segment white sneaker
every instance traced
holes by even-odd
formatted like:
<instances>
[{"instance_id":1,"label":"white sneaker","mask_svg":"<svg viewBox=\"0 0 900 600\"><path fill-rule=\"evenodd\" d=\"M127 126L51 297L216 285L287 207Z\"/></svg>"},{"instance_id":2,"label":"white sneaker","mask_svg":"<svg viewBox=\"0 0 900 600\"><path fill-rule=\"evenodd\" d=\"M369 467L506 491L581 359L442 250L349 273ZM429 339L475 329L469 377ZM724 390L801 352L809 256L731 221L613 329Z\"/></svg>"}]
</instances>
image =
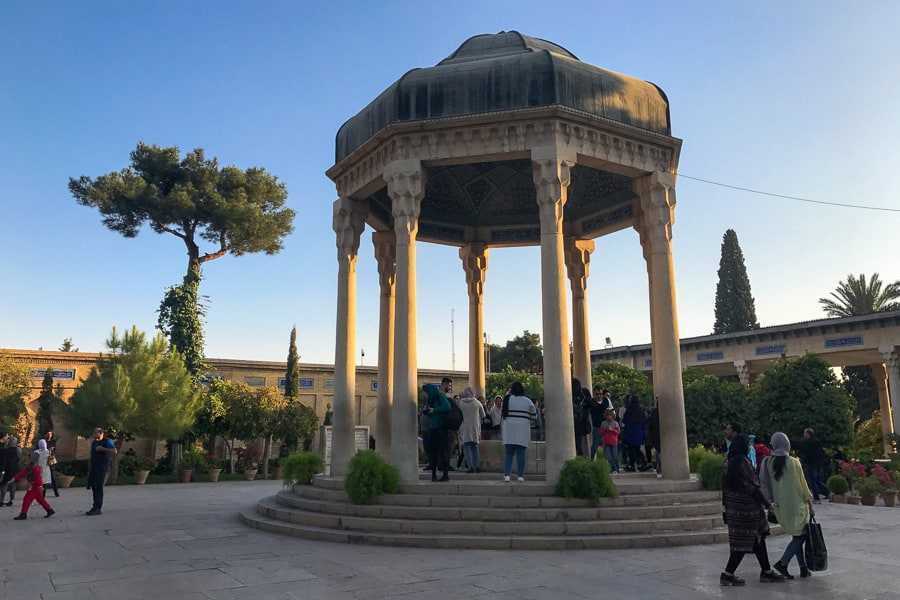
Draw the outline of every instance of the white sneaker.
<instances>
[{"instance_id":1,"label":"white sneaker","mask_svg":"<svg viewBox=\"0 0 900 600\"><path fill-rule=\"evenodd\" d=\"M504 476L504 482L509 482L510 480L510 476Z\"/></svg>"},{"instance_id":2,"label":"white sneaker","mask_svg":"<svg viewBox=\"0 0 900 600\"><path fill-rule=\"evenodd\" d=\"M523 477L518 477L517 480L519 482L523 482L525 481Z\"/></svg>"}]
</instances>

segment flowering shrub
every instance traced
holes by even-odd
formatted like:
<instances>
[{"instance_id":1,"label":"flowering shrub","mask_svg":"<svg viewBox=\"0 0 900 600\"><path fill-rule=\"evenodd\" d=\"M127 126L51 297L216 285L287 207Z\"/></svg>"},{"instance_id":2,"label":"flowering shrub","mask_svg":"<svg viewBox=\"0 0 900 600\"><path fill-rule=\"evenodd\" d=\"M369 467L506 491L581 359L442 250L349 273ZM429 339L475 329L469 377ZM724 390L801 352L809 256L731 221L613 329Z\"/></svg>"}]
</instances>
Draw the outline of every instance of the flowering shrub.
<instances>
[{"instance_id":1,"label":"flowering shrub","mask_svg":"<svg viewBox=\"0 0 900 600\"><path fill-rule=\"evenodd\" d=\"M870 474L883 486L887 486L892 484L892 480L891 473L879 464L877 464L872 467Z\"/></svg>"},{"instance_id":2,"label":"flowering shrub","mask_svg":"<svg viewBox=\"0 0 900 600\"><path fill-rule=\"evenodd\" d=\"M849 462L845 461L839 461L839 469L841 473L849 482L852 490L856 490L856 482L862 478L867 477L867 472L865 466L857 461L855 458Z\"/></svg>"},{"instance_id":3,"label":"flowering shrub","mask_svg":"<svg viewBox=\"0 0 900 600\"><path fill-rule=\"evenodd\" d=\"M130 449L119 458L119 469L122 474L128 476L134 475L135 472L141 470L152 470L155 466L155 461L146 456L135 453L133 449Z\"/></svg>"},{"instance_id":4,"label":"flowering shrub","mask_svg":"<svg viewBox=\"0 0 900 600\"><path fill-rule=\"evenodd\" d=\"M260 462L260 454L258 450L255 446L248 446L247 448L239 447L235 449L236 459L236 467L238 471L245 472L252 470L257 470Z\"/></svg>"}]
</instances>

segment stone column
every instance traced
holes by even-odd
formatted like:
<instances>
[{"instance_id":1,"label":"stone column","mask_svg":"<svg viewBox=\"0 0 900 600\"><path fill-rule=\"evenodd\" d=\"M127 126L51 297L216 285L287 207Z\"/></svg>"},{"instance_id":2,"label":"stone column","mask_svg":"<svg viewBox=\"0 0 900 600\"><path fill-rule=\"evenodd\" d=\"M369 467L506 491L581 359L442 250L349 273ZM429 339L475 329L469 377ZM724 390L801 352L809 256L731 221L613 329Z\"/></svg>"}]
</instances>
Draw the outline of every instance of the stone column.
<instances>
[{"instance_id":1,"label":"stone column","mask_svg":"<svg viewBox=\"0 0 900 600\"><path fill-rule=\"evenodd\" d=\"M575 455L574 431L572 424L570 362L568 339L567 311L565 306L563 232L563 211L566 200L571 168L575 163L574 152L569 155L563 153L559 147L532 148L532 162L537 201L540 213L543 344L543 365L546 424L546 482L553 485L557 480L563 463Z\"/></svg>"},{"instance_id":2,"label":"stone column","mask_svg":"<svg viewBox=\"0 0 900 600\"><path fill-rule=\"evenodd\" d=\"M659 402L663 472L665 479L688 479L690 475L688 460L680 349L671 240L674 221L675 191L675 177L669 172L654 172L647 176L634 180L634 188L640 199L640 219L649 247L649 264L651 275L651 341L653 348L654 393Z\"/></svg>"},{"instance_id":3,"label":"stone column","mask_svg":"<svg viewBox=\"0 0 900 600\"><path fill-rule=\"evenodd\" d=\"M586 288L589 271L590 256L595 247L594 240L582 240L569 237L564 240L565 261L572 292L571 301L572 305L573 359L573 374L585 388L592 389L592 377L586 294Z\"/></svg>"},{"instance_id":4,"label":"stone column","mask_svg":"<svg viewBox=\"0 0 900 600\"><path fill-rule=\"evenodd\" d=\"M881 416L885 455L888 456L892 451L892 446L888 437L894 433L894 429L892 419L891 398L888 392L887 375L887 371L883 363L875 363L869 365L876 383L879 400L879 408Z\"/></svg>"},{"instance_id":5,"label":"stone column","mask_svg":"<svg viewBox=\"0 0 900 600\"><path fill-rule=\"evenodd\" d=\"M653 315L654 311L653 298L653 276L651 266L651 245L650 240L641 221L640 202L638 199L634 212L638 216L635 220L633 226L638 234L647 272L648 288L648 304L651 332L653 331L654 321ZM655 348L651 343L651 369L650 373L651 381L655 378L652 370ZM655 402L658 402L658 396L655 396ZM640 364L642 369L644 364Z\"/></svg>"},{"instance_id":6,"label":"stone column","mask_svg":"<svg viewBox=\"0 0 900 600\"><path fill-rule=\"evenodd\" d=\"M353 410L356 386L355 370L356 300L356 268L360 236L365 226L366 209L365 202L340 197L333 205L333 228L336 234L338 262L338 281L333 408L333 420L331 454L331 474L341 476L346 474L349 461L355 452Z\"/></svg>"},{"instance_id":7,"label":"stone column","mask_svg":"<svg viewBox=\"0 0 900 600\"><path fill-rule=\"evenodd\" d=\"M398 468L402 481L416 481L418 477L417 412L416 250L415 245L422 198L424 194L426 176L419 160L396 160L385 167L384 176L392 205L396 250L394 362L392 400L391 461Z\"/></svg>"},{"instance_id":8,"label":"stone column","mask_svg":"<svg viewBox=\"0 0 900 600\"><path fill-rule=\"evenodd\" d=\"M395 291L395 264L396 258L395 235L393 231L374 232L372 236L378 268L380 287L379 339L378 354L378 387L376 411L375 436L377 453L387 461L391 460L391 434L394 351L394 337L395 315L394 311Z\"/></svg>"},{"instance_id":9,"label":"stone column","mask_svg":"<svg viewBox=\"0 0 900 600\"><path fill-rule=\"evenodd\" d=\"M737 371L739 377L740 383L748 388L751 382L750 367L748 362L743 360L737 360L739 361L734 361L734 365Z\"/></svg>"},{"instance_id":10,"label":"stone column","mask_svg":"<svg viewBox=\"0 0 900 600\"><path fill-rule=\"evenodd\" d=\"M469 383L476 391L476 395L485 395L485 364L483 330L483 295L485 276L488 263L489 249L482 243L471 243L459 249L459 255L463 263L468 291L469 303L468 349L469 355Z\"/></svg>"},{"instance_id":11,"label":"stone column","mask_svg":"<svg viewBox=\"0 0 900 600\"><path fill-rule=\"evenodd\" d=\"M900 422L898 422L898 415L900 415L900 410L893 410L892 404L894 399L900 398L900 362L896 348L893 346L879 347L879 350L884 358L887 375L889 398L890 418L894 432L900 431ZM886 418L886 414L883 411L882 418Z\"/></svg>"}]
</instances>

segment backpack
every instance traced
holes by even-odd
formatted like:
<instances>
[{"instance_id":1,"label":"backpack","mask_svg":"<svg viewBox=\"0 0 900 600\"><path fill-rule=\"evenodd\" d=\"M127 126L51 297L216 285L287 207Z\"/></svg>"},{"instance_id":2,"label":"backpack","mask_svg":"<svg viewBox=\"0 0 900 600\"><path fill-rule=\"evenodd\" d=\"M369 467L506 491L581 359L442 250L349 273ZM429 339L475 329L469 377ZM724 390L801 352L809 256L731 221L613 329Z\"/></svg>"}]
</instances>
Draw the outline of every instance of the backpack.
<instances>
[{"instance_id":1,"label":"backpack","mask_svg":"<svg viewBox=\"0 0 900 600\"><path fill-rule=\"evenodd\" d=\"M25 477L28 482L34 482L35 480L34 466L28 466L25 473Z\"/></svg>"},{"instance_id":2,"label":"backpack","mask_svg":"<svg viewBox=\"0 0 900 600\"><path fill-rule=\"evenodd\" d=\"M574 426L575 434L580 436L591 433L591 429L590 406L582 400L577 400L573 405Z\"/></svg>"},{"instance_id":3,"label":"backpack","mask_svg":"<svg viewBox=\"0 0 900 600\"><path fill-rule=\"evenodd\" d=\"M463 423L463 414L461 409L456 402L450 400L450 410L445 414L443 416L444 425L451 431L458 431Z\"/></svg>"}]
</instances>

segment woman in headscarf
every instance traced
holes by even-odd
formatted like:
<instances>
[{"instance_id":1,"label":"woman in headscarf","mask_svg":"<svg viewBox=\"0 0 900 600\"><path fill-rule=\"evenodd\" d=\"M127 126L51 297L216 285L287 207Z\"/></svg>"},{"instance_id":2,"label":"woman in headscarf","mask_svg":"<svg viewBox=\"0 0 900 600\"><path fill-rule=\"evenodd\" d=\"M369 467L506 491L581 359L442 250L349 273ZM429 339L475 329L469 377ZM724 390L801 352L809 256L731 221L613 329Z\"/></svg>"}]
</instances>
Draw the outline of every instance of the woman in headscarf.
<instances>
[{"instance_id":1,"label":"woman in headscarf","mask_svg":"<svg viewBox=\"0 0 900 600\"><path fill-rule=\"evenodd\" d=\"M43 438L38 441L38 448L35 452L38 457L38 461L37 465L40 469L44 490L48 486L52 485L52 479L49 465L49 461L51 454L47 447L47 442Z\"/></svg>"},{"instance_id":2,"label":"woman in headscarf","mask_svg":"<svg viewBox=\"0 0 900 600\"><path fill-rule=\"evenodd\" d=\"M502 438L505 452L504 461L504 481L509 482L511 471L513 455L515 455L517 464L517 481L524 482L525 458L525 453L531 442L531 421L536 418L536 409L532 401L525 394L523 385L517 381L512 384L510 392L504 399L502 409Z\"/></svg>"},{"instance_id":3,"label":"woman in headscarf","mask_svg":"<svg viewBox=\"0 0 900 600\"><path fill-rule=\"evenodd\" d=\"M814 511L812 504L812 495L805 478L802 466L799 460L789 456L791 445L789 438L782 432L777 432L771 437L772 456L764 459L760 467L760 477L763 494L777 505L775 515L787 534L793 536L780 560L772 566L787 579L795 578L788 572L788 566L792 558L796 555L801 577L810 577L810 571L807 567L802 549L804 538L804 529Z\"/></svg>"},{"instance_id":4,"label":"woman in headscarf","mask_svg":"<svg viewBox=\"0 0 900 600\"><path fill-rule=\"evenodd\" d=\"M769 562L765 540L769 530L764 507L771 509L772 505L764 496L760 488L760 483L749 459L749 440L746 435L738 434L733 439L729 448L728 457L723 466L722 485L723 518L728 526L730 556L724 572L720 576L720 584L726 586L741 586L745 584L745 580L736 576L735 571L746 553L754 553L761 569L760 582L784 581L784 577L772 570Z\"/></svg>"},{"instance_id":5,"label":"woman in headscarf","mask_svg":"<svg viewBox=\"0 0 900 600\"><path fill-rule=\"evenodd\" d=\"M486 416L484 408L477 398L473 387L469 386L464 389L459 405L463 415L463 422L458 432L459 438L467 466L467 473L480 472L480 464L479 445L482 422Z\"/></svg>"}]
</instances>

